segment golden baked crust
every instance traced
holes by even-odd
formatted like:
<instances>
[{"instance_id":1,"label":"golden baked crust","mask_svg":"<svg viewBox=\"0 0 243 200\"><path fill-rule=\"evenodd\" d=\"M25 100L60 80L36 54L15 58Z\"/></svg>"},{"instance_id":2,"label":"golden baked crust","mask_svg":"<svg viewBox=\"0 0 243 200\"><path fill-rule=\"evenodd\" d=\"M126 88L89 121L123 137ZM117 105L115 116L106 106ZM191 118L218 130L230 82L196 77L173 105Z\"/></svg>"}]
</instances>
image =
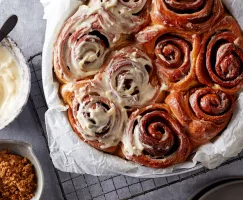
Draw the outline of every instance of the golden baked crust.
<instances>
[{"instance_id":1,"label":"golden baked crust","mask_svg":"<svg viewBox=\"0 0 243 200\"><path fill-rule=\"evenodd\" d=\"M0 200L29 200L34 197L34 193L36 189L37 185L36 180L36 176L34 171L33 166L28 159L23 157L12 154L11 151L7 150L1 150L0 153Z\"/></svg>"}]
</instances>

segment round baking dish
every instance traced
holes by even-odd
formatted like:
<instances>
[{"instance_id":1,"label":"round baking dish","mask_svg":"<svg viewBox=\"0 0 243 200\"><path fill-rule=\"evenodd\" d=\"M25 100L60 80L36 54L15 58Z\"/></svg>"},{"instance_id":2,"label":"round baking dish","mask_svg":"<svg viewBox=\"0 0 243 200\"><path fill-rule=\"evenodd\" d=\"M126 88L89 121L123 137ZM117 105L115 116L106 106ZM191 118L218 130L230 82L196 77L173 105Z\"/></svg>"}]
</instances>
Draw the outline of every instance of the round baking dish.
<instances>
[{"instance_id":1,"label":"round baking dish","mask_svg":"<svg viewBox=\"0 0 243 200\"><path fill-rule=\"evenodd\" d=\"M59 32L66 20L72 15L79 5L70 3L70 5L59 11L61 15L51 22L47 28L48 32L43 51L42 70L43 84L45 96L49 109L45 115L47 130L50 139L49 143L52 160L56 168L62 171L80 173L86 173L98 176L103 175L123 174L129 176L145 178L166 177L195 171L205 166L209 168L214 168L222 163L229 158L236 154L229 150L224 154L215 153L210 159L206 151L202 150L212 149L219 150L217 147L222 140L223 133L211 143L205 145L203 149L200 149L200 155L196 155L201 159L191 159L196 157L190 156L187 162L183 163L183 165L177 165L170 168L162 169L153 169L138 165L130 161L123 160L117 157L99 151L80 141L78 137L70 126L67 118L66 111L67 107L64 107L61 99L59 95L59 84L56 78L53 74L53 47ZM242 111L240 103L237 109ZM237 117L233 116L233 120L231 122L239 116L237 114ZM229 128L235 127L230 124ZM61 151L64 156L60 156ZM237 120L232 124L235 125ZM208 162L204 161L208 158ZM233 132L230 128L229 131Z\"/></svg>"},{"instance_id":2,"label":"round baking dish","mask_svg":"<svg viewBox=\"0 0 243 200\"><path fill-rule=\"evenodd\" d=\"M0 118L0 130L7 126L8 125L15 120L16 117L20 114L27 102L29 96L31 83L30 79L30 71L26 60L21 51L17 45L11 38L7 37L0 44L7 48L9 50L16 60L19 68L20 68L20 75L21 83L19 86L19 91L16 98L15 102L10 111L12 113L8 115L2 115Z\"/></svg>"},{"instance_id":3,"label":"round baking dish","mask_svg":"<svg viewBox=\"0 0 243 200\"><path fill-rule=\"evenodd\" d=\"M43 191L44 183L44 177L41 165L40 164L32 149L32 145L28 143L20 141L8 140L0 140L0 150L7 149L11 150L14 154L28 158L33 165L36 173L37 179L37 188L35 194L35 196L31 199L34 200L39 200L41 197Z\"/></svg>"}]
</instances>

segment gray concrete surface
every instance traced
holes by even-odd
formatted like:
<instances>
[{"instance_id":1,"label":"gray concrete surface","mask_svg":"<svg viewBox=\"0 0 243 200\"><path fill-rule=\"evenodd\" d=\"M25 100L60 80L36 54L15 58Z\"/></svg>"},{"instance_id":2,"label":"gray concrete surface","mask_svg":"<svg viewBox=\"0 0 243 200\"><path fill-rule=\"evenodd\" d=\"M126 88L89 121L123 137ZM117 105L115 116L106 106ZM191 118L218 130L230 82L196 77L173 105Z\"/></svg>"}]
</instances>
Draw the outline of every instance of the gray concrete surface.
<instances>
[{"instance_id":1,"label":"gray concrete surface","mask_svg":"<svg viewBox=\"0 0 243 200\"><path fill-rule=\"evenodd\" d=\"M28 58L38 52L42 51L43 41L44 43L45 22L42 18L43 14L43 10L42 6L38 0L4 0L0 2L0 24L2 24L10 14L15 14L19 17L19 21L16 28L14 30L10 35L18 44L22 50L24 55ZM31 143L36 154L40 161L44 171L45 179L45 185L42 200L62 200L62 198L59 185L58 184L51 161L49 157L48 150L46 146L40 130L38 128L34 114L29 102L21 114L13 123L3 130L0 131L0 139L11 139L22 140Z\"/></svg>"},{"instance_id":2,"label":"gray concrete surface","mask_svg":"<svg viewBox=\"0 0 243 200\"><path fill-rule=\"evenodd\" d=\"M189 174L169 178L151 179L138 179L121 176L111 177L93 177L89 175L80 176L74 174L60 173L61 179L64 183L64 189L68 194L66 198L70 200L83 199L90 199L97 195L94 199L109 199L114 200L128 197L136 192L149 191L151 188L160 186L187 176ZM0 0L0 25L10 14L17 14L19 17L19 22L16 28L10 35L18 44L27 58L41 51L44 42L45 22L42 18L43 14L43 8L38 0ZM41 131L38 127L32 108L29 101L22 113L13 123L3 130L0 131L0 139L14 139L23 140L31 143L43 167L45 178L45 187L42 200L62 200L61 192L57 180L51 161L49 157L48 150L44 141ZM144 195L134 198L134 200L186 200L196 191L200 188L220 178L231 176L243 176L243 161L241 160L201 175L186 180L158 190L150 192ZM70 186L80 188L76 194ZM73 182L69 179L73 177Z\"/></svg>"}]
</instances>

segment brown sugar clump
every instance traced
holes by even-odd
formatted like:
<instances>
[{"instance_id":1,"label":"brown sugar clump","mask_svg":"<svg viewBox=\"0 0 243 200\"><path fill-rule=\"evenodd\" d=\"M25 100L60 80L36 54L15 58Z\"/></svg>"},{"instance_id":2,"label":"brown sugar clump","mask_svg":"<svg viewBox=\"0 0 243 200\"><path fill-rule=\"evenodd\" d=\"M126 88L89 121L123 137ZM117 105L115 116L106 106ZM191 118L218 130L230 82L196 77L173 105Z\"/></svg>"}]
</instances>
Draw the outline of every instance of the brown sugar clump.
<instances>
[{"instance_id":1,"label":"brown sugar clump","mask_svg":"<svg viewBox=\"0 0 243 200\"><path fill-rule=\"evenodd\" d=\"M8 150L1 150L0 153L0 200L29 200L34 197L34 193L37 187L36 178L36 177L33 166L28 159L23 157L12 154L12 152Z\"/></svg>"}]
</instances>

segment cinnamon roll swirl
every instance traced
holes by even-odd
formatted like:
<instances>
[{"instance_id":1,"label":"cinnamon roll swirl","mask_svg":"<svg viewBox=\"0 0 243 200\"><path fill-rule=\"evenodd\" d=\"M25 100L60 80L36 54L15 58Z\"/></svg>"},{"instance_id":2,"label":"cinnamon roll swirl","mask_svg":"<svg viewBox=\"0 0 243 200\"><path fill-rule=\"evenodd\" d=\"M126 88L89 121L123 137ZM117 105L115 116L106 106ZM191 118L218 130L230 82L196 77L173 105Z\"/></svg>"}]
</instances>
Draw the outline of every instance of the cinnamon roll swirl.
<instances>
[{"instance_id":1,"label":"cinnamon roll swirl","mask_svg":"<svg viewBox=\"0 0 243 200\"><path fill-rule=\"evenodd\" d=\"M188 138L185 133L183 128L175 118L173 118L168 107L163 104L156 104L143 108L133 113L130 118L128 124L127 129L122 139L122 150L125 156L129 160L131 160L143 165L154 168L165 168L178 163L184 162L188 156L190 152L190 143Z\"/></svg>"},{"instance_id":2,"label":"cinnamon roll swirl","mask_svg":"<svg viewBox=\"0 0 243 200\"><path fill-rule=\"evenodd\" d=\"M120 141L121 136L124 128L127 117L126 112L121 109L118 105L108 99L105 95L105 91L103 87L99 82L93 81L82 81L75 84L68 84L62 87L61 92L63 99L67 102L69 106L68 113L69 120L74 130L80 137L83 140L92 146L103 151L110 152L110 153L115 151Z\"/></svg>"},{"instance_id":3,"label":"cinnamon roll swirl","mask_svg":"<svg viewBox=\"0 0 243 200\"><path fill-rule=\"evenodd\" d=\"M99 78L103 80L108 89L107 94L109 96L121 105L128 109L135 107L139 107L151 103L155 102L160 95L160 88L156 77L153 72L154 71L152 63L149 57L144 53L140 50L134 47L126 47L114 53L114 55L109 59L108 64L104 67L104 71L99 74Z\"/></svg>"},{"instance_id":4,"label":"cinnamon roll swirl","mask_svg":"<svg viewBox=\"0 0 243 200\"><path fill-rule=\"evenodd\" d=\"M199 55L197 59L196 68L196 73L199 81L206 85L215 87L229 93L234 93L238 91L241 87L243 82L243 39L240 28L236 21L230 16L227 16L222 20L214 27L208 32L204 34Z\"/></svg>"},{"instance_id":5,"label":"cinnamon roll swirl","mask_svg":"<svg viewBox=\"0 0 243 200\"><path fill-rule=\"evenodd\" d=\"M148 24L150 20L149 13L151 5L151 0L91 0L90 5L99 4L113 15L117 20L122 28L122 32L126 34L133 33L137 32L138 31L143 27Z\"/></svg>"},{"instance_id":6,"label":"cinnamon roll swirl","mask_svg":"<svg viewBox=\"0 0 243 200\"><path fill-rule=\"evenodd\" d=\"M183 0L155 0L153 4L152 3L153 9L151 15L152 21L156 24L165 24L163 25L187 31L197 32L195 33L205 32L219 20L222 16L224 12L224 8L222 4L221 0L197 0L193 1Z\"/></svg>"},{"instance_id":7,"label":"cinnamon roll swirl","mask_svg":"<svg viewBox=\"0 0 243 200\"><path fill-rule=\"evenodd\" d=\"M114 31L111 27L112 24L115 24L116 20L107 12L102 8L98 11L94 10L89 10L87 6L81 6L77 12L66 22L61 31L57 39L54 49L54 69L58 79L63 83L84 79L93 75L97 73L102 65L106 54L111 46L114 46L116 41L120 39L120 32L115 27Z\"/></svg>"},{"instance_id":8,"label":"cinnamon roll swirl","mask_svg":"<svg viewBox=\"0 0 243 200\"><path fill-rule=\"evenodd\" d=\"M173 92L167 97L165 101L169 106L175 116L184 127L186 127L189 138L197 144L201 144L209 141L224 129L227 125L232 115L235 102L235 97L224 92L220 90L207 87L203 88L195 88L187 92Z\"/></svg>"},{"instance_id":9,"label":"cinnamon roll swirl","mask_svg":"<svg viewBox=\"0 0 243 200\"><path fill-rule=\"evenodd\" d=\"M157 73L160 79L161 83L165 82L169 87L169 89L183 89L185 90L196 83L195 70L195 64L197 55L198 55L200 43L200 37L195 35L185 33L171 29L158 25L154 26L151 26L139 32L136 36L137 41L142 47L155 61L155 65L157 69Z\"/></svg>"}]
</instances>

